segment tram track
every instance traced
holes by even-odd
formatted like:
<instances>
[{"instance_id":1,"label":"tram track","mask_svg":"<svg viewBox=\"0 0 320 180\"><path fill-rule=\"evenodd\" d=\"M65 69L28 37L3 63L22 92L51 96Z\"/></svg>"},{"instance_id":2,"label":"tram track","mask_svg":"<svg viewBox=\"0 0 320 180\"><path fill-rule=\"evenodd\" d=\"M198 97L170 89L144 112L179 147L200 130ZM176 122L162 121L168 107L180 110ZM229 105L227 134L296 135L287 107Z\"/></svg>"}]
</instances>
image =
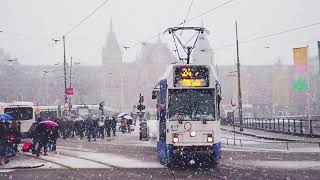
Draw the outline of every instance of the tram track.
<instances>
[{"instance_id":1,"label":"tram track","mask_svg":"<svg viewBox=\"0 0 320 180\"><path fill-rule=\"evenodd\" d=\"M70 157L84 160L93 162L99 164L100 164L111 167L112 168L114 168L121 169L122 167L110 164L111 163L100 162L102 161L95 160L88 158L81 157L74 155L72 155L68 153L63 153L59 152L60 155L61 153L61 155Z\"/></svg>"},{"instance_id":2,"label":"tram track","mask_svg":"<svg viewBox=\"0 0 320 180\"><path fill-rule=\"evenodd\" d=\"M33 155L24 153L19 153L22 154L25 156L31 157L37 159L37 158L41 160L55 164L63 167L67 169L75 169L70 166L66 165L62 163L57 162L42 158L41 156L37 157Z\"/></svg>"}]
</instances>

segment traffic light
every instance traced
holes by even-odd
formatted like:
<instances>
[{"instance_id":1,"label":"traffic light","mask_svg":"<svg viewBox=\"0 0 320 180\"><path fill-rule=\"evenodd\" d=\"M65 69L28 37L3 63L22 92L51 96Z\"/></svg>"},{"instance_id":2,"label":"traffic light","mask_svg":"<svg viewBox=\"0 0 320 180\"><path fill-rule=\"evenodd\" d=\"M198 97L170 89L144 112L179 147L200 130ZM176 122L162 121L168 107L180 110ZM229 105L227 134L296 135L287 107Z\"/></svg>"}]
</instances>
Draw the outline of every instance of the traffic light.
<instances>
[{"instance_id":1,"label":"traffic light","mask_svg":"<svg viewBox=\"0 0 320 180\"><path fill-rule=\"evenodd\" d=\"M143 103L144 101L144 96L140 96L139 101L139 103Z\"/></svg>"},{"instance_id":2,"label":"traffic light","mask_svg":"<svg viewBox=\"0 0 320 180\"><path fill-rule=\"evenodd\" d=\"M140 104L142 105L137 105L137 109L140 110L140 111L145 109L145 105L144 105Z\"/></svg>"},{"instance_id":3,"label":"traffic light","mask_svg":"<svg viewBox=\"0 0 320 180\"><path fill-rule=\"evenodd\" d=\"M99 103L99 110L103 110L103 108L104 102L100 102L102 103Z\"/></svg>"}]
</instances>

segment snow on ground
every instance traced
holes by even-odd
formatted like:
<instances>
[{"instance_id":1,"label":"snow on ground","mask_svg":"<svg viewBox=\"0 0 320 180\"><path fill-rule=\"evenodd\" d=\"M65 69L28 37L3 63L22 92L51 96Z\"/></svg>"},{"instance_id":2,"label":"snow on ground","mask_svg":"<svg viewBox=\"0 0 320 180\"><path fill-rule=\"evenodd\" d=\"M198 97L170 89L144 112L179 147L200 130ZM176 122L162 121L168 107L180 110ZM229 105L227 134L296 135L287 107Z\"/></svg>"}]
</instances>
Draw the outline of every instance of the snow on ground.
<instances>
[{"instance_id":1,"label":"snow on ground","mask_svg":"<svg viewBox=\"0 0 320 180\"><path fill-rule=\"evenodd\" d=\"M119 155L108 153L99 153L74 151L62 149L58 150L61 154L70 155L87 159L93 160L111 165L112 166L123 168L163 168L164 166L157 162L148 162L135 159Z\"/></svg>"},{"instance_id":2,"label":"snow on ground","mask_svg":"<svg viewBox=\"0 0 320 180\"><path fill-rule=\"evenodd\" d=\"M48 162L35 157L36 156L32 155L29 153L23 154L25 153L17 153L16 157L12 158L11 159L9 163L4 165L0 166L0 169L16 169L35 168L61 168L63 167L54 163Z\"/></svg>"},{"instance_id":3,"label":"snow on ground","mask_svg":"<svg viewBox=\"0 0 320 180\"><path fill-rule=\"evenodd\" d=\"M245 161L241 160L243 161L235 161L229 162L229 165L239 165L243 167L244 166L250 166L267 168L278 169L292 169L296 170L307 169L319 169L320 171L320 161L250 161Z\"/></svg>"},{"instance_id":4,"label":"snow on ground","mask_svg":"<svg viewBox=\"0 0 320 180\"><path fill-rule=\"evenodd\" d=\"M77 158L63 155L58 153L59 154L55 154L51 153L47 155L49 156L40 156L40 159L53 162L53 163L57 163L71 168L110 168L112 167L102 164L87 160Z\"/></svg>"}]
</instances>

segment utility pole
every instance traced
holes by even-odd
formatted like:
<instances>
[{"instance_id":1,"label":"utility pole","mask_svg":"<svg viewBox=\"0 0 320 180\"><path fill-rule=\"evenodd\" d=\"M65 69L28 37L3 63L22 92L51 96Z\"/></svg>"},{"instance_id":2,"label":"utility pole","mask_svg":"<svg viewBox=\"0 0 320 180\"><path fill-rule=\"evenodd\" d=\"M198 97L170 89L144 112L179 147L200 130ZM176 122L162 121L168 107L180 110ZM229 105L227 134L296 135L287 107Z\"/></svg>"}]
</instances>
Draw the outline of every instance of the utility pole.
<instances>
[{"instance_id":1,"label":"utility pole","mask_svg":"<svg viewBox=\"0 0 320 180\"><path fill-rule=\"evenodd\" d=\"M69 80L69 88L72 88L72 67L73 63L72 60L72 56L71 58L70 62L71 60L70 65L70 72L69 77L70 75ZM71 97L70 95L68 100L69 114L71 112L72 104L71 105L72 101L71 103Z\"/></svg>"},{"instance_id":2,"label":"utility pole","mask_svg":"<svg viewBox=\"0 0 320 180\"><path fill-rule=\"evenodd\" d=\"M239 117L240 127L240 131L243 131L243 127L242 110L242 99L241 88L241 84L240 67L239 50L238 32L237 22L236 20L235 24L236 28L236 41L237 57L237 66L238 82L238 103Z\"/></svg>"},{"instance_id":3,"label":"utility pole","mask_svg":"<svg viewBox=\"0 0 320 180\"><path fill-rule=\"evenodd\" d=\"M66 67L67 69L66 64L66 56L65 41L65 36L63 36L63 42L64 58L64 94L65 104L68 103L67 90L67 77L66 72L67 74L66 70L67 71Z\"/></svg>"},{"instance_id":4,"label":"utility pole","mask_svg":"<svg viewBox=\"0 0 320 180\"><path fill-rule=\"evenodd\" d=\"M69 73L69 86L71 89L72 85L72 64L73 66L72 62L73 64L72 58L71 56L70 72Z\"/></svg>"}]
</instances>

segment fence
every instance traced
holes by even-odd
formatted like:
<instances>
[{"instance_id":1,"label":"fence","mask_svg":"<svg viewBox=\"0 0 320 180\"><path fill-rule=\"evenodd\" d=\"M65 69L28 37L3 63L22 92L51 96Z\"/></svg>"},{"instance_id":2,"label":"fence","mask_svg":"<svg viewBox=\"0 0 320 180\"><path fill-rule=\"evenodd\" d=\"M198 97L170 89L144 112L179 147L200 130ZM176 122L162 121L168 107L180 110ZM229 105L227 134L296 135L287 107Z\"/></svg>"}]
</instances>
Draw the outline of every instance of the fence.
<instances>
[{"instance_id":1,"label":"fence","mask_svg":"<svg viewBox=\"0 0 320 180\"><path fill-rule=\"evenodd\" d=\"M228 146L230 145L244 147L253 147L257 148L274 149L272 150L279 149L286 150L295 149L300 147L305 148L305 147L319 149L320 151L320 142L315 142L295 141L265 141L255 140L236 138L223 137L221 138L227 140L223 143L226 144Z\"/></svg>"},{"instance_id":2,"label":"fence","mask_svg":"<svg viewBox=\"0 0 320 180\"><path fill-rule=\"evenodd\" d=\"M308 136L320 136L320 120L318 119L310 119L310 122L308 119L302 118L297 119L289 118L243 118L243 126L246 128L250 128L269 131L278 132L289 134Z\"/></svg>"}]
</instances>

